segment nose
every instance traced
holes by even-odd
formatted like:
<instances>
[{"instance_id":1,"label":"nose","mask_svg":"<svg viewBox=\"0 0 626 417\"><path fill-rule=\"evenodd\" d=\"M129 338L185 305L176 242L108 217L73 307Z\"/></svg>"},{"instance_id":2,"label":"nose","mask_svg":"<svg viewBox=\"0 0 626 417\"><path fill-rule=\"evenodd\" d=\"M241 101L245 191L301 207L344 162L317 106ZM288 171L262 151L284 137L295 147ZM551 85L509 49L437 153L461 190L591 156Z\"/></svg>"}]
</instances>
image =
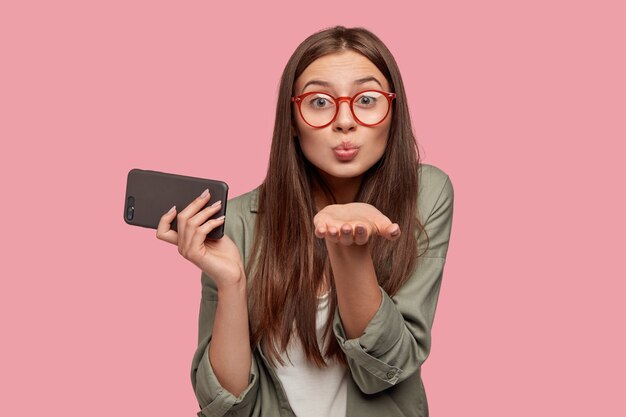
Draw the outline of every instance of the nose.
<instances>
[{"instance_id":1,"label":"nose","mask_svg":"<svg viewBox=\"0 0 626 417\"><path fill-rule=\"evenodd\" d=\"M350 102L347 100L343 100L339 102L336 117L333 123L333 130L345 132L352 131L356 128L357 123L352 112L350 108Z\"/></svg>"}]
</instances>

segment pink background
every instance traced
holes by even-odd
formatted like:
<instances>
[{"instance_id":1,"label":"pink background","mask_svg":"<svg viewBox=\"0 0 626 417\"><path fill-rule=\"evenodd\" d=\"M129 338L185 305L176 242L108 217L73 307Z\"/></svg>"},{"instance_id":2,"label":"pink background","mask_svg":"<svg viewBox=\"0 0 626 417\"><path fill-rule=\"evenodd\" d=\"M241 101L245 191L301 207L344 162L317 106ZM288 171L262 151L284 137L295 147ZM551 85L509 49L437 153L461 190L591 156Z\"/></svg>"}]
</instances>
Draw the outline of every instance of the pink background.
<instances>
[{"instance_id":1,"label":"pink background","mask_svg":"<svg viewBox=\"0 0 626 417\"><path fill-rule=\"evenodd\" d=\"M111 416L115 415L194 416L198 409L188 373L196 344L201 271L179 255L175 247L156 239L154 231L125 225L122 215L127 171L140 168L227 180L232 198L258 185L266 171L279 77L290 54L307 35L331 25L364 26L380 36L395 55L403 75L423 162L438 166L451 176L456 196L453 232L434 329L432 353L423 370L432 416L624 416L624 330L624 155L626 135L625 9L620 1L451 1L399 3L354 1L259 3L128 1L5 1L0 7L0 121L3 236L0 290L1 349L0 362L0 415ZM240 110L245 99L253 105L253 113Z\"/></svg>"}]
</instances>

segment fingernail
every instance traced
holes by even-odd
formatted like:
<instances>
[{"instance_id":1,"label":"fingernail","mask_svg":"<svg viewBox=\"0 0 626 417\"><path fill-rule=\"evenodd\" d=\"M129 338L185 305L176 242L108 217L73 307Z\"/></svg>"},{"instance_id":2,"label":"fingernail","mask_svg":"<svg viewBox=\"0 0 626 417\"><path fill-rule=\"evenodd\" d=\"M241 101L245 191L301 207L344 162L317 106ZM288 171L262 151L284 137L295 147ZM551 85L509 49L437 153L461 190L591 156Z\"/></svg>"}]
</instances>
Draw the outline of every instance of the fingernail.
<instances>
[{"instance_id":1,"label":"fingernail","mask_svg":"<svg viewBox=\"0 0 626 417\"><path fill-rule=\"evenodd\" d=\"M168 214L174 212L176 208L175 204L168 212Z\"/></svg>"},{"instance_id":2,"label":"fingernail","mask_svg":"<svg viewBox=\"0 0 626 417\"><path fill-rule=\"evenodd\" d=\"M351 230L349 229L341 229L342 233L348 235L346 234L351 234Z\"/></svg>"},{"instance_id":3,"label":"fingernail","mask_svg":"<svg viewBox=\"0 0 626 417\"><path fill-rule=\"evenodd\" d=\"M394 237L400 234L400 230L401 229L397 228L395 230L391 232L391 236L395 236Z\"/></svg>"},{"instance_id":4,"label":"fingernail","mask_svg":"<svg viewBox=\"0 0 626 417\"><path fill-rule=\"evenodd\" d=\"M219 200L215 202L209 207L215 207L219 205L220 203L221 205L221 200Z\"/></svg>"},{"instance_id":5,"label":"fingernail","mask_svg":"<svg viewBox=\"0 0 626 417\"><path fill-rule=\"evenodd\" d=\"M200 196L200 198L204 198L208 195L209 191L208 188L207 189L206 188Z\"/></svg>"},{"instance_id":6,"label":"fingernail","mask_svg":"<svg viewBox=\"0 0 626 417\"><path fill-rule=\"evenodd\" d=\"M223 215L219 217L214 219L214 220L218 221L224 219L225 217L225 215Z\"/></svg>"},{"instance_id":7,"label":"fingernail","mask_svg":"<svg viewBox=\"0 0 626 417\"><path fill-rule=\"evenodd\" d=\"M361 226L357 226L356 229L356 233L360 235L364 234L365 232L365 228Z\"/></svg>"}]
</instances>

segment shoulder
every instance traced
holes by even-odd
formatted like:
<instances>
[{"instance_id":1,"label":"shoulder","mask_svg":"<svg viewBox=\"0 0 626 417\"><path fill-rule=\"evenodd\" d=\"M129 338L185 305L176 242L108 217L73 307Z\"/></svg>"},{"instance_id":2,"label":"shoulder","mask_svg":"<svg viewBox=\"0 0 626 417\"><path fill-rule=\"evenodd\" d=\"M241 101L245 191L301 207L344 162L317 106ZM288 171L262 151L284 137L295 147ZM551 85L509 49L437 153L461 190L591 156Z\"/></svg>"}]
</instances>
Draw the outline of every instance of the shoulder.
<instances>
[{"instance_id":1,"label":"shoulder","mask_svg":"<svg viewBox=\"0 0 626 417\"><path fill-rule=\"evenodd\" d=\"M238 196L228 200L227 204L227 208L228 212L232 213L236 213L239 215L246 215L249 213L256 213L258 208L258 195L259 187Z\"/></svg>"},{"instance_id":2,"label":"shoulder","mask_svg":"<svg viewBox=\"0 0 626 417\"><path fill-rule=\"evenodd\" d=\"M441 190L446 182L451 182L449 175L444 171L440 168L434 165L428 164L420 164L419 170L420 190L429 191L433 189L437 189Z\"/></svg>"},{"instance_id":3,"label":"shoulder","mask_svg":"<svg viewBox=\"0 0 626 417\"><path fill-rule=\"evenodd\" d=\"M258 208L258 195L259 187L228 200L226 206L226 219L224 227L224 232L235 244L239 249L245 264L247 264L254 238L256 215Z\"/></svg>"},{"instance_id":4,"label":"shoulder","mask_svg":"<svg viewBox=\"0 0 626 417\"><path fill-rule=\"evenodd\" d=\"M444 170L436 166L428 164L420 164L418 175L419 188L418 191L418 207L420 215L425 219L439 206L445 202L452 203L454 196L454 191L450 177Z\"/></svg>"}]
</instances>

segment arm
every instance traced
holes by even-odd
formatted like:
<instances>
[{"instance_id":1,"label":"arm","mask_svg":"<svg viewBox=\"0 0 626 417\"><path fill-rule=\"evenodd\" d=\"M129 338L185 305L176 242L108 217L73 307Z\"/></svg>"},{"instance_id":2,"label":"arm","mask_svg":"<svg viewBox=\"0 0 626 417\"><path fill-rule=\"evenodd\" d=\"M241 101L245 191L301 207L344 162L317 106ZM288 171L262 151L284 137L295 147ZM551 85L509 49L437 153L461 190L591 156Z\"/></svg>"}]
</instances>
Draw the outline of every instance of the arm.
<instances>
[{"instance_id":1,"label":"arm","mask_svg":"<svg viewBox=\"0 0 626 417\"><path fill-rule=\"evenodd\" d=\"M355 338L353 332L359 330L344 319L345 313L339 309L334 318L333 328L336 338L347 357L352 376L359 388L366 394L373 394L384 390L402 381L419 370L422 364L429 355L431 342L431 330L438 298L452 224L454 193L450 180L446 176L445 181L437 194L433 196L434 203L425 223L425 227L430 238L429 250L419 258L413 274L393 298L379 287L382 301L363 331ZM370 309L375 302L371 301L362 305L363 310ZM419 235L421 248L425 246L425 236ZM368 275L364 282L371 280Z\"/></svg>"},{"instance_id":2,"label":"arm","mask_svg":"<svg viewBox=\"0 0 626 417\"><path fill-rule=\"evenodd\" d=\"M201 278L203 286L199 320L199 343L192 362L191 378L194 391L201 409L198 417L212 417L227 416L236 411L242 416L251 414L258 392L258 366L250 351L247 309L245 297L245 287L243 297L236 288L230 292L218 292L212 279L203 272ZM245 385L241 385L241 376L245 378ZM236 331L237 326L242 327Z\"/></svg>"},{"instance_id":3,"label":"arm","mask_svg":"<svg viewBox=\"0 0 626 417\"><path fill-rule=\"evenodd\" d=\"M335 281L338 304L338 311L345 334L350 339L355 338L362 334L368 324L379 308L382 300L382 295L378 283L369 244L344 246L339 243L331 243L327 242L327 247ZM359 277L359 285L354 285L354 277Z\"/></svg>"},{"instance_id":4,"label":"arm","mask_svg":"<svg viewBox=\"0 0 626 417\"><path fill-rule=\"evenodd\" d=\"M209 359L215 373L222 386L235 396L239 396L246 388L250 379L251 353L249 341L249 332L245 277L235 286L218 290L218 300L212 338L209 351Z\"/></svg>"},{"instance_id":5,"label":"arm","mask_svg":"<svg viewBox=\"0 0 626 417\"><path fill-rule=\"evenodd\" d=\"M237 285L217 287L215 280L203 271L201 276L202 288L202 298L200 307L198 345L192 363L191 378L194 391L201 409L199 417L238 415L243 416L252 415L259 391L259 368L250 348L246 287L246 279L242 269L241 274L242 278ZM225 234L232 240L243 260L244 222L241 213L243 209L240 198L229 201L228 220L225 224Z\"/></svg>"}]
</instances>

